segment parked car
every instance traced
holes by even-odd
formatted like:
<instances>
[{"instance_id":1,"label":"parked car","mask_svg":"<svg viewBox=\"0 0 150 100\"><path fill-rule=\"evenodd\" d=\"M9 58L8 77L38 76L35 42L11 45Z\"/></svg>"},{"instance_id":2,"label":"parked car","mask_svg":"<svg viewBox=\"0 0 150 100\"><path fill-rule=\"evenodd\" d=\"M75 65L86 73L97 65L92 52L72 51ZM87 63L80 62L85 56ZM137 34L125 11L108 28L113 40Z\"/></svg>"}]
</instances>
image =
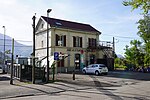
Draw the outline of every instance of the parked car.
<instances>
[{"instance_id":1,"label":"parked car","mask_svg":"<svg viewBox=\"0 0 150 100\"><path fill-rule=\"evenodd\" d=\"M108 68L103 64L90 64L92 65L88 65L88 66L83 68L82 71L84 74L90 73L91 74L100 75L98 74L103 74L107 75L108 71Z\"/></svg>"},{"instance_id":2,"label":"parked car","mask_svg":"<svg viewBox=\"0 0 150 100\"><path fill-rule=\"evenodd\" d=\"M2 67L0 64L0 73L2 73L3 72Z\"/></svg>"}]
</instances>

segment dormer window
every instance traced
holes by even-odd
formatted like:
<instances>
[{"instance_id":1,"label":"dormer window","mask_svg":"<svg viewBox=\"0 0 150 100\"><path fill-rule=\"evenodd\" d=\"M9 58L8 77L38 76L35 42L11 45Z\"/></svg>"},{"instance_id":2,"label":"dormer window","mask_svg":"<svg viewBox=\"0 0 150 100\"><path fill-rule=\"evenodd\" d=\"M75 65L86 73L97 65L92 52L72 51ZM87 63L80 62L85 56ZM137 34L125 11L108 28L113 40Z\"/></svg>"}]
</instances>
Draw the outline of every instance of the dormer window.
<instances>
[{"instance_id":1,"label":"dormer window","mask_svg":"<svg viewBox=\"0 0 150 100\"><path fill-rule=\"evenodd\" d=\"M60 26L63 25L59 22L55 22L55 24Z\"/></svg>"}]
</instances>

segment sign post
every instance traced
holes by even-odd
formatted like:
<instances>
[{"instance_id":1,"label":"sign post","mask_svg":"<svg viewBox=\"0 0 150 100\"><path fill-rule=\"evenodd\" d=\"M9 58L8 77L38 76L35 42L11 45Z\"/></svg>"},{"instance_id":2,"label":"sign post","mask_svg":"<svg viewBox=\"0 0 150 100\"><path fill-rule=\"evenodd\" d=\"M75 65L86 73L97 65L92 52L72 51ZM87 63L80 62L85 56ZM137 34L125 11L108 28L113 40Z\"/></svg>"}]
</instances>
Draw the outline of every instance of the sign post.
<instances>
[{"instance_id":1,"label":"sign post","mask_svg":"<svg viewBox=\"0 0 150 100\"><path fill-rule=\"evenodd\" d=\"M52 77L54 83L55 75L55 64L52 64L52 66L53 78ZM59 60L59 52L54 52L54 60Z\"/></svg>"},{"instance_id":2,"label":"sign post","mask_svg":"<svg viewBox=\"0 0 150 100\"><path fill-rule=\"evenodd\" d=\"M84 51L83 50L79 51L81 52L80 60L81 58L80 65L80 69L81 71L84 66L84 54L83 56Z\"/></svg>"}]
</instances>

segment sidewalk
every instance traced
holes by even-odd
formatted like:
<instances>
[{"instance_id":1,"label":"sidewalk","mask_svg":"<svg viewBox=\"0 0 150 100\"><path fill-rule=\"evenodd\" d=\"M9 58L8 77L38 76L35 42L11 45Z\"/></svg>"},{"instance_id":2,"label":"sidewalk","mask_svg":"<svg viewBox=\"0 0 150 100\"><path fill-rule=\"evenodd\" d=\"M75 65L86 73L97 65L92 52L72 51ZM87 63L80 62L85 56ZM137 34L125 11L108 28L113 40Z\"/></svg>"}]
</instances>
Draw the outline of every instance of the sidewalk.
<instances>
[{"instance_id":1,"label":"sidewalk","mask_svg":"<svg viewBox=\"0 0 150 100\"><path fill-rule=\"evenodd\" d=\"M94 75L89 75L75 74L75 80L73 80L73 74L57 74L57 80L65 83L79 85L79 86L83 86L98 87L108 87L113 86L118 87L119 85L112 83L111 83L107 81L103 81L105 80L101 81L96 78L97 76ZM99 77L104 77L102 76L98 76Z\"/></svg>"},{"instance_id":2,"label":"sidewalk","mask_svg":"<svg viewBox=\"0 0 150 100\"><path fill-rule=\"evenodd\" d=\"M17 80L14 80L13 83L15 84L11 85L8 83L10 82L8 77L10 77L6 74L4 75L0 75L0 78L5 77L6 79L7 80L3 80L1 81L0 79L0 99L6 99L20 97L32 96L41 95L53 94L63 92L72 90L71 91L75 90L88 88L85 86L80 86L74 85L77 83L73 84L70 84L62 81L54 82L56 83L40 84L33 84L21 82ZM76 80L75 82L77 82Z\"/></svg>"}]
</instances>

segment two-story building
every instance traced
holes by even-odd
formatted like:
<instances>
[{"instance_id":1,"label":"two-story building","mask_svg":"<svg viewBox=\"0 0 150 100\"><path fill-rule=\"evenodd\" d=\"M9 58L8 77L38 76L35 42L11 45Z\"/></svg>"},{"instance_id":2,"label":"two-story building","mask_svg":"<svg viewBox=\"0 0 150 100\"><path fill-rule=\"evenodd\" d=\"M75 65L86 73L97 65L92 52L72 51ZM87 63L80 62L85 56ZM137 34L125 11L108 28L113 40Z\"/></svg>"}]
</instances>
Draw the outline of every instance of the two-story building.
<instances>
[{"instance_id":1,"label":"two-story building","mask_svg":"<svg viewBox=\"0 0 150 100\"><path fill-rule=\"evenodd\" d=\"M112 44L113 43L107 42L101 42L99 41L99 37L101 34L102 33L91 26L92 25L80 23L69 21L58 19L53 18L49 18L42 16L41 17L38 22L36 28L36 43L35 48L36 46L35 56L41 59L47 56L47 22L49 26L49 55L51 58L54 54L54 52L59 52L62 57L63 58L68 55L70 55L68 57L58 62L57 67L59 68L61 65L61 68L65 67L69 68L82 69L83 65L86 65L96 63L102 63L106 64L109 68L109 69L113 69Z\"/></svg>"}]
</instances>

